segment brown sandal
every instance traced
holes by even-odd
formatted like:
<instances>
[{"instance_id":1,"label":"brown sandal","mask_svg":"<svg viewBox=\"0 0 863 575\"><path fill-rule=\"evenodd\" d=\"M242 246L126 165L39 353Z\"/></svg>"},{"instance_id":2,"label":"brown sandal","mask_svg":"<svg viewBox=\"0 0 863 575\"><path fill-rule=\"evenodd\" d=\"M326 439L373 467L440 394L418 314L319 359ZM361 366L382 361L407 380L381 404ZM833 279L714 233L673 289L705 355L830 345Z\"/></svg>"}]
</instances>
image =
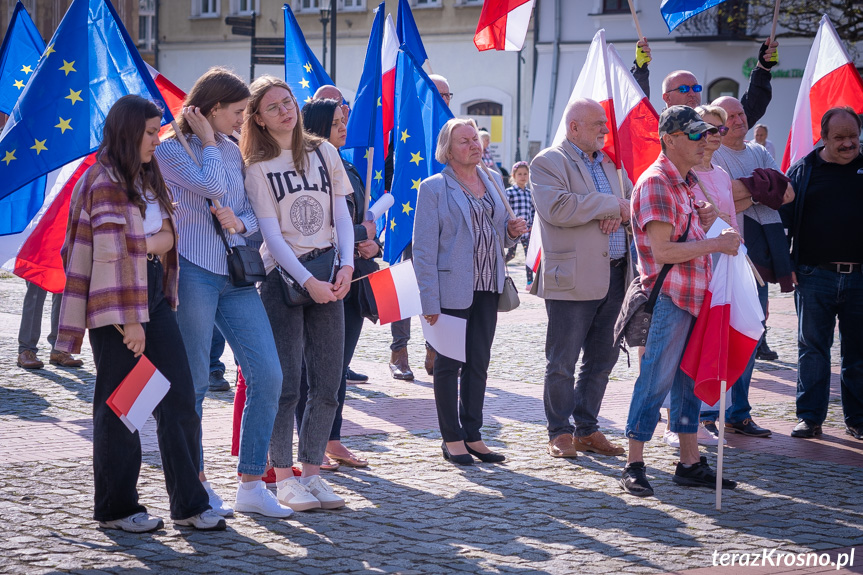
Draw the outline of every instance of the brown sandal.
<instances>
[{"instance_id":1,"label":"brown sandal","mask_svg":"<svg viewBox=\"0 0 863 575\"><path fill-rule=\"evenodd\" d=\"M367 467L369 465L367 460L362 459L351 453L349 456L339 456L329 452L326 452L327 457L335 461L350 467L359 468Z\"/></svg>"},{"instance_id":2,"label":"brown sandal","mask_svg":"<svg viewBox=\"0 0 863 575\"><path fill-rule=\"evenodd\" d=\"M339 469L340 465L339 461L330 461L326 454L324 460L320 466L320 469L326 471L335 471Z\"/></svg>"}]
</instances>

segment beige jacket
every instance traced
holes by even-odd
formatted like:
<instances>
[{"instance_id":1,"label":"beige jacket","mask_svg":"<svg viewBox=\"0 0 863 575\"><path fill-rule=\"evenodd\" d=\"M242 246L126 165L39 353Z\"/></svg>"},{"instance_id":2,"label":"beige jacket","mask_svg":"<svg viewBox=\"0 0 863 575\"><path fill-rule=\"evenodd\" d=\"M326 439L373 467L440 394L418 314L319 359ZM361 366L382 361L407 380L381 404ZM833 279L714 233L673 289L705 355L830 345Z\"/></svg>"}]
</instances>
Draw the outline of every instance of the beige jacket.
<instances>
[{"instance_id":1,"label":"beige jacket","mask_svg":"<svg viewBox=\"0 0 863 575\"><path fill-rule=\"evenodd\" d=\"M602 165L616 198L598 191L587 168L568 140L539 152L530 165L530 180L536 211L536 216L532 233L539 233L542 245L541 264L530 293L546 299L580 301L603 299L607 294L610 275L609 236L600 232L599 221L621 217L618 198L629 198L633 187L623 171L624 190L621 190L614 164L606 158ZM627 279L632 278L632 262L627 261L628 267ZM629 261L630 254L628 248L625 256Z\"/></svg>"}]
</instances>

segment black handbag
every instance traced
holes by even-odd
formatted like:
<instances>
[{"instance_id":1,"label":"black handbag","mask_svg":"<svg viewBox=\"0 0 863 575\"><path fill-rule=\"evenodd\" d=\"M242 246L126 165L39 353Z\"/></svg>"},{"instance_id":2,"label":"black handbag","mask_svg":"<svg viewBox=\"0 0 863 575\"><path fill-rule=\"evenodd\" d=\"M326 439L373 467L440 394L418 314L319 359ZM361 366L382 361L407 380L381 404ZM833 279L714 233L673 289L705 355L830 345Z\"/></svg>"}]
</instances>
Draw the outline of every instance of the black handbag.
<instances>
[{"instance_id":1,"label":"black handbag","mask_svg":"<svg viewBox=\"0 0 863 575\"><path fill-rule=\"evenodd\" d=\"M236 287L247 287L266 280L266 271L262 258L258 250L249 246L243 245L231 247L228 243L221 225L217 217L211 212L212 219L218 234L226 249L227 264L231 283ZM207 199L209 206L213 206L212 200Z\"/></svg>"},{"instance_id":2,"label":"black handbag","mask_svg":"<svg viewBox=\"0 0 863 575\"><path fill-rule=\"evenodd\" d=\"M355 267L353 277L355 282L348 297L355 297L357 300L361 316L368 319L374 323L377 323L379 319L377 305L367 276L379 270L380 266L374 260L359 258L355 258Z\"/></svg>"},{"instance_id":3,"label":"black handbag","mask_svg":"<svg viewBox=\"0 0 863 575\"><path fill-rule=\"evenodd\" d=\"M316 279L326 282L330 282L334 280L340 266L340 255L335 240L334 209L334 192L330 179L328 167L318 147L315 151L323 167L322 176L330 197L330 222L332 233L331 246L327 248L315 249L298 257L299 261ZM305 306L315 303L309 292L286 271L280 266L275 266L282 280L281 285L284 303L289 307Z\"/></svg>"}]
</instances>

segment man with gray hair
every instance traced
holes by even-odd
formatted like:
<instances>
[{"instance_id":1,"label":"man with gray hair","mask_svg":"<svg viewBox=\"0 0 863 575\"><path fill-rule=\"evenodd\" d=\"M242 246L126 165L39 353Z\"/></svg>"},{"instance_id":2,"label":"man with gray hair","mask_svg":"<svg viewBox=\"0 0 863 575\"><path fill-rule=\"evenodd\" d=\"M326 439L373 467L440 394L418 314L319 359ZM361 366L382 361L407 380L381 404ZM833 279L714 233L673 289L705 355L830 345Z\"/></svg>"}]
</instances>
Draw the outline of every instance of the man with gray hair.
<instances>
[{"instance_id":1,"label":"man with gray hair","mask_svg":"<svg viewBox=\"0 0 863 575\"><path fill-rule=\"evenodd\" d=\"M604 455L622 455L625 449L608 441L599 429L598 415L611 371L617 361L619 349L614 343L614 324L622 304L631 270L629 240L624 227L629 225L630 214L628 198L632 188L626 176L621 190L614 164L602 153L608 120L603 107L593 100L577 99L569 103L565 111L566 140L540 152L531 164L530 179L536 211L534 234L539 232L543 248L541 264L530 292L544 299L548 317L544 390L544 404L548 425L548 452L553 457L575 458L578 451L588 451ZM575 367L582 352L582 365L576 382Z\"/></svg>"}]
</instances>

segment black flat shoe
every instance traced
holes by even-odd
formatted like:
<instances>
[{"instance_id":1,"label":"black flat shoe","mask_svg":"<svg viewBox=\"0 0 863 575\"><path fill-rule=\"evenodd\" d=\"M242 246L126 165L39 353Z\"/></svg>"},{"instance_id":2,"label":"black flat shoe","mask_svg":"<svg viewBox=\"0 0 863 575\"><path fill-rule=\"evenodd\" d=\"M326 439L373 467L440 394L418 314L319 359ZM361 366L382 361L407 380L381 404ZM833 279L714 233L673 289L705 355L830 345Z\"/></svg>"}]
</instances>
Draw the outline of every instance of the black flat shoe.
<instances>
[{"instance_id":1,"label":"black flat shoe","mask_svg":"<svg viewBox=\"0 0 863 575\"><path fill-rule=\"evenodd\" d=\"M443 458L448 461L452 462L459 465L473 465L474 461L473 457L469 454L454 455L449 452L447 448L445 441L441 446L442 450Z\"/></svg>"},{"instance_id":2,"label":"black flat shoe","mask_svg":"<svg viewBox=\"0 0 863 575\"><path fill-rule=\"evenodd\" d=\"M500 463L505 461L506 457L502 454L491 451L487 453L481 453L473 449L466 444L466 448L470 455L472 455L477 458L481 461L485 463Z\"/></svg>"}]
</instances>

